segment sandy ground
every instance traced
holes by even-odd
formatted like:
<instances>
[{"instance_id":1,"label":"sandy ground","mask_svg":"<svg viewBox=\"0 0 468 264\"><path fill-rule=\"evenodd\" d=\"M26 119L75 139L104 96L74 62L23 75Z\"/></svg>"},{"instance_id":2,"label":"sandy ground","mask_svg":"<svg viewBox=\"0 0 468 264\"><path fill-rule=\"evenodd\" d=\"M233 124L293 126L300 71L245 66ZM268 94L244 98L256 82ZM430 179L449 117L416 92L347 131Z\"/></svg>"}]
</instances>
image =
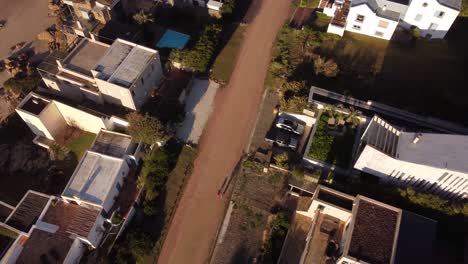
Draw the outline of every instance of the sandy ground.
<instances>
[{"instance_id":1,"label":"sandy ground","mask_svg":"<svg viewBox=\"0 0 468 264\"><path fill-rule=\"evenodd\" d=\"M10 53L10 47L20 42L30 43L36 38L37 34L41 32L53 24L56 20L52 17L48 17L48 0L0 0L0 20L7 20L6 24L0 31L0 58L8 57Z\"/></svg>"},{"instance_id":2,"label":"sandy ground","mask_svg":"<svg viewBox=\"0 0 468 264\"><path fill-rule=\"evenodd\" d=\"M209 121L199 147L199 155L195 162L194 170L176 212L160 256L158 263L208 263L218 230L221 224L229 199L218 199L216 195L225 178L229 176L242 154L254 125L263 90L263 85L270 59L272 46L277 32L288 16L290 0L254 0L252 6L256 12L247 29L245 38L235 70L227 87L220 90L215 100L215 109Z\"/></svg>"},{"instance_id":3,"label":"sandy ground","mask_svg":"<svg viewBox=\"0 0 468 264\"><path fill-rule=\"evenodd\" d=\"M211 113L212 113L214 100L216 93L219 87L219 84L208 80L203 80L195 79L192 84L191 91L186 100L185 105L186 116L181 126L177 131L177 137L185 142L191 142L197 144L202 134Z\"/></svg>"}]
</instances>

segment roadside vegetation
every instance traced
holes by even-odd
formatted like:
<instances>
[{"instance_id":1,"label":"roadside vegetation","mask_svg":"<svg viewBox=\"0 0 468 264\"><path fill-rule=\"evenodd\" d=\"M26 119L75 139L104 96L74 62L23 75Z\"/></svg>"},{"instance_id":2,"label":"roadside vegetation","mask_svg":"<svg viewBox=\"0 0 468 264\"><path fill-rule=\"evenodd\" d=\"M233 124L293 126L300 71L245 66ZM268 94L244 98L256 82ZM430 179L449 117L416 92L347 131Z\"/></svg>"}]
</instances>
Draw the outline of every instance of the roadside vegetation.
<instances>
[{"instance_id":1,"label":"roadside vegetation","mask_svg":"<svg viewBox=\"0 0 468 264\"><path fill-rule=\"evenodd\" d=\"M141 205L135 217L128 228L124 233L117 241L112 250L111 254L107 257L107 261L111 263L131 263L154 262L157 258L164 241L168 228L176 209L186 183L192 172L193 164L197 154L197 150L191 146L185 145L181 145L174 141L170 140L162 147L155 148L144 157L138 184L143 187L142 200Z\"/></svg>"},{"instance_id":2,"label":"roadside vegetation","mask_svg":"<svg viewBox=\"0 0 468 264\"><path fill-rule=\"evenodd\" d=\"M235 67L238 56L242 43L244 34L246 29L246 25L238 25L237 28L226 45L216 59L213 66L213 71L211 75L212 79L222 84L227 84Z\"/></svg>"},{"instance_id":3,"label":"roadside vegetation","mask_svg":"<svg viewBox=\"0 0 468 264\"><path fill-rule=\"evenodd\" d=\"M157 119L151 116L147 113L143 114L135 112L130 112L126 117L129 123L128 132L135 140L143 142L150 145L154 144L158 142L164 142L169 138L169 134L163 124Z\"/></svg>"}]
</instances>

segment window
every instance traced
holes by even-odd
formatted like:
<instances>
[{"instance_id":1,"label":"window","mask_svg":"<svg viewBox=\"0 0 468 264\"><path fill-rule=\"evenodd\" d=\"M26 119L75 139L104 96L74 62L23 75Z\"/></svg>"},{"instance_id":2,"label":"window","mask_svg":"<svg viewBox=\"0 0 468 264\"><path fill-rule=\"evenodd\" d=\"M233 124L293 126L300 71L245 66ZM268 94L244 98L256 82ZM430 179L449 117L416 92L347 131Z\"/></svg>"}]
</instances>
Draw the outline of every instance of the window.
<instances>
[{"instance_id":1,"label":"window","mask_svg":"<svg viewBox=\"0 0 468 264\"><path fill-rule=\"evenodd\" d=\"M135 94L134 90L131 90L132 97L133 96L135 96Z\"/></svg>"},{"instance_id":2,"label":"window","mask_svg":"<svg viewBox=\"0 0 468 264\"><path fill-rule=\"evenodd\" d=\"M383 37L384 33L382 32L376 31L375 34L376 35L374 36Z\"/></svg>"},{"instance_id":3,"label":"window","mask_svg":"<svg viewBox=\"0 0 468 264\"><path fill-rule=\"evenodd\" d=\"M361 28L361 26L357 25L353 25L353 29L358 30L362 29Z\"/></svg>"},{"instance_id":4,"label":"window","mask_svg":"<svg viewBox=\"0 0 468 264\"><path fill-rule=\"evenodd\" d=\"M378 24L379 27L383 28L387 28L389 24L389 23L388 21L380 20Z\"/></svg>"},{"instance_id":5,"label":"window","mask_svg":"<svg viewBox=\"0 0 468 264\"><path fill-rule=\"evenodd\" d=\"M443 18L443 17L445 14L445 12L441 11L436 11L435 14L435 16L439 18Z\"/></svg>"},{"instance_id":6,"label":"window","mask_svg":"<svg viewBox=\"0 0 468 264\"><path fill-rule=\"evenodd\" d=\"M154 71L154 64L151 64L151 70Z\"/></svg>"},{"instance_id":7,"label":"window","mask_svg":"<svg viewBox=\"0 0 468 264\"><path fill-rule=\"evenodd\" d=\"M422 6L425 7L429 6L428 5L427 1L426 3L425 1Z\"/></svg>"},{"instance_id":8,"label":"window","mask_svg":"<svg viewBox=\"0 0 468 264\"><path fill-rule=\"evenodd\" d=\"M366 17L362 15L358 15L356 19L356 21L361 22L363 22L365 18Z\"/></svg>"},{"instance_id":9,"label":"window","mask_svg":"<svg viewBox=\"0 0 468 264\"><path fill-rule=\"evenodd\" d=\"M417 14L414 20L417 21L421 21L422 19L422 14Z\"/></svg>"},{"instance_id":10,"label":"window","mask_svg":"<svg viewBox=\"0 0 468 264\"><path fill-rule=\"evenodd\" d=\"M141 84L144 85L144 79L142 77L141 82Z\"/></svg>"},{"instance_id":11,"label":"window","mask_svg":"<svg viewBox=\"0 0 468 264\"><path fill-rule=\"evenodd\" d=\"M435 23L431 23L429 29L432 30L436 30L438 26L439 25Z\"/></svg>"}]
</instances>

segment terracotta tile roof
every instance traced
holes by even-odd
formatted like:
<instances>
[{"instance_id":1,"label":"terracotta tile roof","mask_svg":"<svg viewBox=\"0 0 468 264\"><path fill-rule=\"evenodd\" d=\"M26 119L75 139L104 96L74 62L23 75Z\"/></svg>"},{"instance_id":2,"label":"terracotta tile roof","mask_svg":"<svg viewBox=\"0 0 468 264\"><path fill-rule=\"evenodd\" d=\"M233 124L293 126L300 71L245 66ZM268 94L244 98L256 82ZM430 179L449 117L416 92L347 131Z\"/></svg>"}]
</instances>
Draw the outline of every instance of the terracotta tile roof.
<instances>
[{"instance_id":1,"label":"terracotta tile roof","mask_svg":"<svg viewBox=\"0 0 468 264\"><path fill-rule=\"evenodd\" d=\"M52 202L45 214L42 221L47 223L57 225L59 228L58 232L69 233L76 234L83 237L87 237L92 229L101 210L99 207L87 205L77 205L72 203L68 203L63 201L56 202Z\"/></svg>"},{"instance_id":2,"label":"terracotta tile roof","mask_svg":"<svg viewBox=\"0 0 468 264\"><path fill-rule=\"evenodd\" d=\"M72 245L74 240L68 235L62 233L56 232L55 234L44 231L35 228L31 235L25 242L24 247L16 262L18 264L43 263L47 263L51 264L56 263L63 263Z\"/></svg>"},{"instance_id":3,"label":"terracotta tile roof","mask_svg":"<svg viewBox=\"0 0 468 264\"><path fill-rule=\"evenodd\" d=\"M391 262L397 226L399 215L398 211L370 201L359 199L359 202L355 218L354 227L351 237L351 240L348 255L369 263L382 264Z\"/></svg>"}]
</instances>

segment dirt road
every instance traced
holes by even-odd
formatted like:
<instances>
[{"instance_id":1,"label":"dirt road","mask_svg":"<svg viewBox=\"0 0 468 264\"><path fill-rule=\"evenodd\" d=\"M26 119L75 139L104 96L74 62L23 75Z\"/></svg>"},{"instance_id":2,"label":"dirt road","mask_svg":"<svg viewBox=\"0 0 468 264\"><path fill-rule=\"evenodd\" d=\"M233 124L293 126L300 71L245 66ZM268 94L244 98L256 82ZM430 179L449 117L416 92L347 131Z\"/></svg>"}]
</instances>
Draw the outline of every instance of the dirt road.
<instances>
[{"instance_id":1,"label":"dirt road","mask_svg":"<svg viewBox=\"0 0 468 264\"><path fill-rule=\"evenodd\" d=\"M159 263L163 264L208 263L211 250L214 245L217 230L223 218L228 201L217 199L216 194L226 176L230 174L241 156L254 124L263 91L263 85L271 55L271 50L276 34L288 16L290 0L253 0L252 5L255 9L256 15L248 16L253 18L248 27L238 61L230 82L227 87L219 91L215 101L215 109L209 121L199 147L199 155L195 162L194 170L178 207L160 256Z\"/></svg>"}]
</instances>

